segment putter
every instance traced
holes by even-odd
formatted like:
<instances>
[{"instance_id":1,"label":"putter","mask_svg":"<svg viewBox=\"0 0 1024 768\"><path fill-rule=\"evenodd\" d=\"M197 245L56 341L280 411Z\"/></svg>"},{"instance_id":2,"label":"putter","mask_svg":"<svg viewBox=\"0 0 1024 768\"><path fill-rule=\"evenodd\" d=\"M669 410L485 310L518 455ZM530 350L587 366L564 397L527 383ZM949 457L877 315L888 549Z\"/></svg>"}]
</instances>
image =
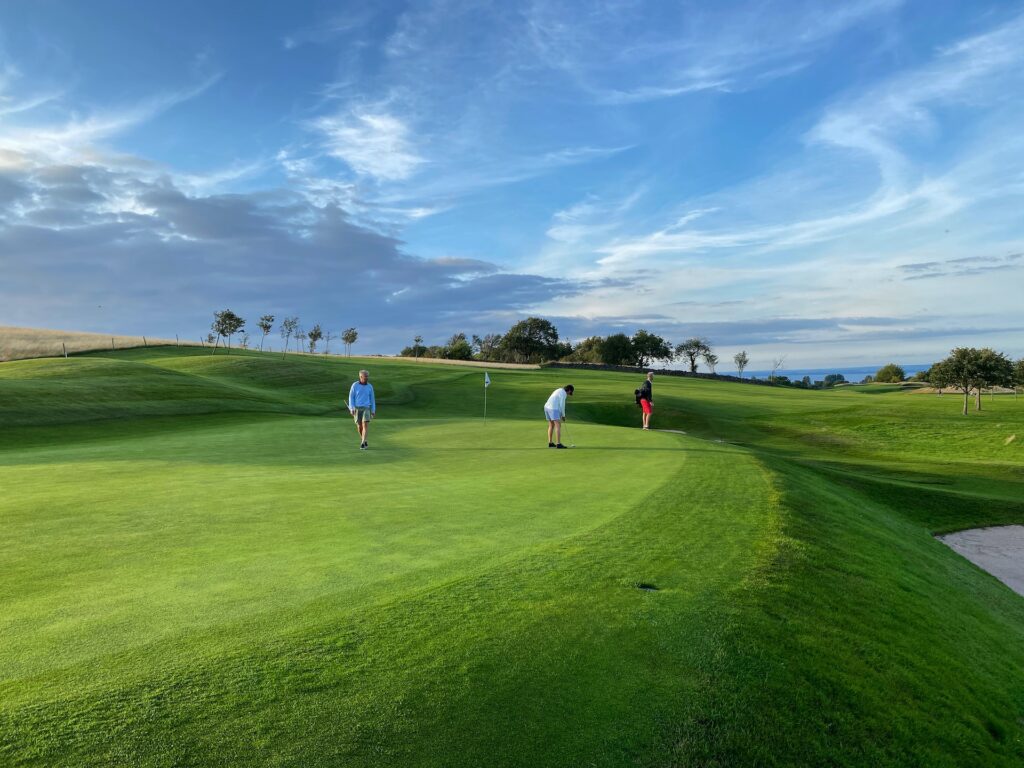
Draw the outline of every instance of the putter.
<instances>
[{"instance_id":1,"label":"putter","mask_svg":"<svg viewBox=\"0 0 1024 768\"><path fill-rule=\"evenodd\" d=\"M566 443L570 449L576 447L575 443L571 441L567 428L567 422L563 422L561 428L562 433L566 440Z\"/></svg>"}]
</instances>

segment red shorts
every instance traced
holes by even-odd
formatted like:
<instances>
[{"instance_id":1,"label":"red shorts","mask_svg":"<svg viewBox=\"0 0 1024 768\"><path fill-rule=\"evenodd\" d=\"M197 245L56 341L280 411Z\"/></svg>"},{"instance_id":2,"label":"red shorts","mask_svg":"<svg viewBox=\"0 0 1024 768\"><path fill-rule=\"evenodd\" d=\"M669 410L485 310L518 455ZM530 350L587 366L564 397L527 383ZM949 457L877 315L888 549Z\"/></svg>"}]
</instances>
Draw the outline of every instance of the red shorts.
<instances>
[{"instance_id":1,"label":"red shorts","mask_svg":"<svg viewBox=\"0 0 1024 768\"><path fill-rule=\"evenodd\" d=\"M645 399L641 399L640 402L641 407L644 414L650 415L653 410L651 402Z\"/></svg>"}]
</instances>

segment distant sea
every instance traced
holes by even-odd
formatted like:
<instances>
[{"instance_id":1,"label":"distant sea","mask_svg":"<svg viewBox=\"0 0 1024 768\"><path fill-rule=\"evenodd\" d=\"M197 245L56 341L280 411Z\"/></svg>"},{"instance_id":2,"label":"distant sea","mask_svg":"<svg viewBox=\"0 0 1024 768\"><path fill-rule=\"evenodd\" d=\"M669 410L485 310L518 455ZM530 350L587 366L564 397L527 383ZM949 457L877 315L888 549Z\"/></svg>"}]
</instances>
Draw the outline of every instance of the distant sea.
<instances>
[{"instance_id":1,"label":"distant sea","mask_svg":"<svg viewBox=\"0 0 1024 768\"><path fill-rule=\"evenodd\" d=\"M848 382L860 383L868 374L872 376L883 366L877 365L875 366L845 367L805 369L779 369L775 375L787 376L791 380L799 381L805 376L809 376L812 381L822 381L827 374L842 374ZM930 364L907 364L902 366L908 378L920 371L930 369ZM767 379L772 375L770 370L748 370L744 371L744 377L756 377L760 379ZM720 368L718 372L733 375L737 375L735 371L726 371Z\"/></svg>"}]
</instances>

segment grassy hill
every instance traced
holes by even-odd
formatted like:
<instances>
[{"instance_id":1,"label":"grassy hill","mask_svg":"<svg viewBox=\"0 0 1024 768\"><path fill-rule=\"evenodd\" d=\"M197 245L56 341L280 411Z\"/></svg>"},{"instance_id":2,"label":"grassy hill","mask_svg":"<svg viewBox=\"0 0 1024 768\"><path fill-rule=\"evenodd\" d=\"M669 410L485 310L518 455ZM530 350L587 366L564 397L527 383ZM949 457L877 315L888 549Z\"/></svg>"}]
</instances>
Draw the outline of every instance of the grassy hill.
<instances>
[{"instance_id":1,"label":"grassy hill","mask_svg":"<svg viewBox=\"0 0 1024 768\"><path fill-rule=\"evenodd\" d=\"M0 763L14 765L564 766L569 765L1020 765L1024 760L1024 600L935 541L933 533L986 524L1024 521L1024 403L1003 396L965 420L955 397L912 395L885 388L803 391L664 377L656 381L655 427L686 430L686 435L641 432L632 394L636 376L605 372L493 371L485 425L481 370L404 361L369 361L153 348L3 364L0 378ZM365 453L339 403L360 366L370 367L381 411ZM569 408L574 451L548 451L539 409L552 389L571 380L577 387Z\"/></svg>"}]
</instances>

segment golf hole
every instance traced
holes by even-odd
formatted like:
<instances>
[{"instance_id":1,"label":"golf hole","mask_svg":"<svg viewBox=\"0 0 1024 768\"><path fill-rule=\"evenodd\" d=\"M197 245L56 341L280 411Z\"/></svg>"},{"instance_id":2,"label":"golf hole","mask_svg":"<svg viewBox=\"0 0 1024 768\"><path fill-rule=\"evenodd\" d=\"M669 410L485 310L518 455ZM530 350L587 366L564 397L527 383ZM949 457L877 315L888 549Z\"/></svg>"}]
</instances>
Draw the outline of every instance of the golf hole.
<instances>
[{"instance_id":1,"label":"golf hole","mask_svg":"<svg viewBox=\"0 0 1024 768\"><path fill-rule=\"evenodd\" d=\"M659 591L659 587L653 584L644 582L640 582L633 585L638 589L644 591Z\"/></svg>"}]
</instances>

